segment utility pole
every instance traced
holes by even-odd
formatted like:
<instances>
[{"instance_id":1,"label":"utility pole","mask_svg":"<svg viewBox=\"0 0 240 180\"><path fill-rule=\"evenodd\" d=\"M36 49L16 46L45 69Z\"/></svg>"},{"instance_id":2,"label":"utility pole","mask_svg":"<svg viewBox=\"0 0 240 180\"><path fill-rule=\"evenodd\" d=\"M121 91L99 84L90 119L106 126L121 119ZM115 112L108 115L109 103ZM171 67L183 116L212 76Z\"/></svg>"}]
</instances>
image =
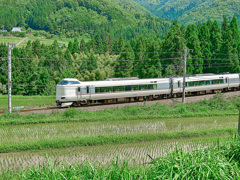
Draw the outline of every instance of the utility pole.
<instances>
[{"instance_id":1,"label":"utility pole","mask_svg":"<svg viewBox=\"0 0 240 180\"><path fill-rule=\"evenodd\" d=\"M240 106L239 108L239 115L238 128L238 136L240 136Z\"/></svg>"},{"instance_id":2,"label":"utility pole","mask_svg":"<svg viewBox=\"0 0 240 180\"><path fill-rule=\"evenodd\" d=\"M12 84L11 75L11 52L12 48L16 47L15 46L15 44L8 43L8 110L10 114L12 112L11 101L11 88Z\"/></svg>"},{"instance_id":3,"label":"utility pole","mask_svg":"<svg viewBox=\"0 0 240 180\"><path fill-rule=\"evenodd\" d=\"M182 99L182 103L185 103L185 94L186 80L186 72L187 58L187 53L189 52L193 52L194 50L193 49L189 49L185 48L184 53L184 66L183 81L183 86Z\"/></svg>"},{"instance_id":4,"label":"utility pole","mask_svg":"<svg viewBox=\"0 0 240 180\"><path fill-rule=\"evenodd\" d=\"M183 86L182 99L182 103L185 103L185 86L186 82L185 84L186 79L185 81L186 77L186 67L187 55L188 49L185 48L184 53L184 65L183 80Z\"/></svg>"}]
</instances>

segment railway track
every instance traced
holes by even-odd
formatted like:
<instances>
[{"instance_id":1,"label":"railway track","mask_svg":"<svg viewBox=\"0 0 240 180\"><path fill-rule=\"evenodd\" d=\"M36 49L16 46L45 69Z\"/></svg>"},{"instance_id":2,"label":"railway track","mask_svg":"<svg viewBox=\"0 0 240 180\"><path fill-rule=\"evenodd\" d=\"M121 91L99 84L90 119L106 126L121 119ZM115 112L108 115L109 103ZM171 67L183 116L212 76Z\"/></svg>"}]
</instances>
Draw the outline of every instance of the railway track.
<instances>
[{"instance_id":1,"label":"railway track","mask_svg":"<svg viewBox=\"0 0 240 180\"><path fill-rule=\"evenodd\" d=\"M30 109L16 110L12 110L13 113L20 112L20 113L24 112L39 111L47 110L58 109L58 107L48 107L46 108L40 108ZM6 109L1 109L0 114L2 114L6 112L8 110Z\"/></svg>"},{"instance_id":2,"label":"railway track","mask_svg":"<svg viewBox=\"0 0 240 180\"><path fill-rule=\"evenodd\" d=\"M117 107L117 105L130 105L134 104L143 103L143 101L136 101L134 102L123 102L108 104L92 104L79 107L72 107L74 108L87 110L91 108L102 106L104 107L100 109L107 109ZM27 109L19 110L14 110L11 112L16 113L16 112L23 113L28 113L41 111L56 110L63 110L68 108L66 107L61 108L59 107L48 107L44 108ZM187 102L194 102L202 100L206 97L210 98L214 96L216 94L202 94L204 95L199 95L195 96L191 95L186 96ZM180 104L182 97L177 97L175 98L160 99L156 99L149 101L144 101L146 102L150 102L154 103L158 102L164 104L168 104L167 101L178 101ZM240 92L238 91L232 91L230 92L224 92L223 94L227 97L240 96ZM0 109L0 114L7 112L7 109Z\"/></svg>"}]
</instances>

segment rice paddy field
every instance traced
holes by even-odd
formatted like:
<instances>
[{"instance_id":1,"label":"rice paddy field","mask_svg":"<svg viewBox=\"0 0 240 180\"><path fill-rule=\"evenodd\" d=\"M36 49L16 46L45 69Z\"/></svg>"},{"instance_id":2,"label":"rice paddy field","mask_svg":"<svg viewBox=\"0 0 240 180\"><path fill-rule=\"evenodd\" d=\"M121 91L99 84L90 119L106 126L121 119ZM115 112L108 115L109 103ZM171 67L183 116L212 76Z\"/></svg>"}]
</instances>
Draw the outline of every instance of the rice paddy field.
<instances>
[{"instance_id":1,"label":"rice paddy field","mask_svg":"<svg viewBox=\"0 0 240 180\"><path fill-rule=\"evenodd\" d=\"M176 104L169 106L159 104L127 107L120 109L103 110L94 112L69 109L62 113L54 111L51 115L39 114L24 115L7 113L0 116L0 179L240 179L239 165L240 161L240 146L237 133L239 114L238 110L240 103L239 98L229 99L224 99L220 94L208 101L204 101L184 105Z\"/></svg>"}]
</instances>

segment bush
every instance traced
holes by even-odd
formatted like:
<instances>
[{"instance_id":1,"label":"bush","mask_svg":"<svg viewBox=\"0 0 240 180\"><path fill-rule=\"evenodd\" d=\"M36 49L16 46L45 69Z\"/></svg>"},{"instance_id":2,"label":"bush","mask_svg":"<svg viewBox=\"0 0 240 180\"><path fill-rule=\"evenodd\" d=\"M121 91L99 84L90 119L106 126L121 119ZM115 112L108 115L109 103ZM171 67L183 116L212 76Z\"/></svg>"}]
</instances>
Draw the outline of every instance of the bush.
<instances>
[{"instance_id":1,"label":"bush","mask_svg":"<svg viewBox=\"0 0 240 180\"><path fill-rule=\"evenodd\" d=\"M68 108L63 114L64 117L70 118L74 118L75 116L78 112L76 109L72 108Z\"/></svg>"},{"instance_id":2,"label":"bush","mask_svg":"<svg viewBox=\"0 0 240 180\"><path fill-rule=\"evenodd\" d=\"M8 36L10 34L8 32L4 32L3 35L4 36Z\"/></svg>"}]
</instances>

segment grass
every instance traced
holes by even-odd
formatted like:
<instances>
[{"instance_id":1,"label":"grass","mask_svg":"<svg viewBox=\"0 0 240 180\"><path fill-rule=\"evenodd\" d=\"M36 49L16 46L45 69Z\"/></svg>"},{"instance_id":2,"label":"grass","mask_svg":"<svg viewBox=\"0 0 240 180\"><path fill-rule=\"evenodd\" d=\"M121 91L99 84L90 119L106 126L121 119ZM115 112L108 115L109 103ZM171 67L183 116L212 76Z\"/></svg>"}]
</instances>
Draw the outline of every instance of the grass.
<instances>
[{"instance_id":1,"label":"grass","mask_svg":"<svg viewBox=\"0 0 240 180\"><path fill-rule=\"evenodd\" d=\"M15 107L24 106L26 110L28 108L33 108L50 106L54 106L55 104L55 96L23 96L13 95L12 98L12 107ZM2 109L6 110L8 107L8 96L6 95L0 95L0 109Z\"/></svg>"},{"instance_id":2,"label":"grass","mask_svg":"<svg viewBox=\"0 0 240 180\"><path fill-rule=\"evenodd\" d=\"M197 103L179 104L175 102L170 106L158 104L126 107L121 109L112 109L94 112L78 110L71 108L62 113L55 111L49 115L43 114L35 114L23 115L6 113L0 116L0 179L197 179L239 179L240 146L236 136L231 142L226 143L227 138L237 132L239 98L226 99L220 94L209 100L201 101ZM18 96L19 100L25 100L25 97ZM41 100L40 96L35 98L35 101ZM0 97L1 101L5 97Z\"/></svg>"},{"instance_id":3,"label":"grass","mask_svg":"<svg viewBox=\"0 0 240 180\"><path fill-rule=\"evenodd\" d=\"M180 145L186 150L190 150L192 151L200 148L207 147L212 144L217 144L218 138L209 137L205 137L204 140L199 138L176 139L172 140L161 140L122 144L96 145L98 146L77 146L69 148L59 149L52 149L39 151L23 152L16 152L1 154L0 159L0 167L2 167L1 171L4 169L24 169L33 166L37 168L39 164L43 164L46 163L46 154L52 163L56 160L63 162L76 163L80 164L87 161L101 165L109 165L114 158L118 156L120 160L129 159L129 163L134 164L132 163L136 162L140 164L144 161L145 162L151 162L151 158L165 157L169 151L174 151L175 147ZM221 140L226 138L221 138ZM5 166L2 165L5 164Z\"/></svg>"},{"instance_id":4,"label":"grass","mask_svg":"<svg viewBox=\"0 0 240 180\"><path fill-rule=\"evenodd\" d=\"M100 122L102 121L90 122L75 122L61 123L27 124L22 124L14 126L10 125L2 125L0 128L0 141L3 143L16 143L28 141L34 141L53 140L64 138L87 137L98 136L105 135L103 136L116 135L133 135L138 134L167 133L187 131L210 130L215 129L236 128L238 116L234 115L230 116L197 117L189 118L176 118L160 119L136 120L108 121Z\"/></svg>"},{"instance_id":5,"label":"grass","mask_svg":"<svg viewBox=\"0 0 240 180\"><path fill-rule=\"evenodd\" d=\"M136 162L129 162L129 159L120 160L118 155L115 159L114 158L109 166L87 162L69 164L57 159L53 161L46 155L45 161L37 166L34 166L17 171L5 170L0 176L9 179L239 179L240 177L239 163L240 151L240 145L237 136L230 141L230 142L222 144L214 144L206 147L193 150L188 150L179 145L173 151L169 151L165 157L153 158L149 164L144 161L140 164Z\"/></svg>"},{"instance_id":6,"label":"grass","mask_svg":"<svg viewBox=\"0 0 240 180\"><path fill-rule=\"evenodd\" d=\"M6 152L49 149L56 148L62 148L78 146L88 146L106 144L113 144L130 143L148 141L182 138L186 138L214 136L227 136L237 131L237 116L217 116L219 117L201 118L170 119L148 120L142 121L140 120L132 121L100 122L67 123L27 125L8 126L10 125L1 126L0 133L1 142L0 147L0 153Z\"/></svg>"}]
</instances>

